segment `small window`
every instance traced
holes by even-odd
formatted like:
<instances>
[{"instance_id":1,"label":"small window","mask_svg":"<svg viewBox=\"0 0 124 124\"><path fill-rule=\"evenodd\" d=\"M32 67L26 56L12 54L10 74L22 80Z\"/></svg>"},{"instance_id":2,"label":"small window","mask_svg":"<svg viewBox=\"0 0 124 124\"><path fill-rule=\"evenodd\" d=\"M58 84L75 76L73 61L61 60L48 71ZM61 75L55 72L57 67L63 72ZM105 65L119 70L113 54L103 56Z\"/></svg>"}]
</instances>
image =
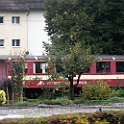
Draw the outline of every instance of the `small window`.
<instances>
[{"instance_id":1,"label":"small window","mask_svg":"<svg viewBox=\"0 0 124 124\"><path fill-rule=\"evenodd\" d=\"M12 23L15 24L19 24L20 22L20 17L13 16L12 19Z\"/></svg>"},{"instance_id":2,"label":"small window","mask_svg":"<svg viewBox=\"0 0 124 124\"><path fill-rule=\"evenodd\" d=\"M0 24L4 22L4 17L2 16L0 16Z\"/></svg>"},{"instance_id":3,"label":"small window","mask_svg":"<svg viewBox=\"0 0 124 124\"><path fill-rule=\"evenodd\" d=\"M48 69L48 63L44 62L35 62L34 65L34 73L40 73L44 74L48 72L47 69L48 71L47 67Z\"/></svg>"},{"instance_id":4,"label":"small window","mask_svg":"<svg viewBox=\"0 0 124 124\"><path fill-rule=\"evenodd\" d=\"M96 65L96 72L99 73L103 73L110 72L110 62L97 62Z\"/></svg>"},{"instance_id":5,"label":"small window","mask_svg":"<svg viewBox=\"0 0 124 124\"><path fill-rule=\"evenodd\" d=\"M124 62L116 62L116 72L124 72Z\"/></svg>"},{"instance_id":6,"label":"small window","mask_svg":"<svg viewBox=\"0 0 124 124\"><path fill-rule=\"evenodd\" d=\"M2 39L0 39L0 47L3 47L4 45L4 40Z\"/></svg>"},{"instance_id":7,"label":"small window","mask_svg":"<svg viewBox=\"0 0 124 124\"><path fill-rule=\"evenodd\" d=\"M12 46L20 46L20 40L18 39L13 39L12 42Z\"/></svg>"}]
</instances>

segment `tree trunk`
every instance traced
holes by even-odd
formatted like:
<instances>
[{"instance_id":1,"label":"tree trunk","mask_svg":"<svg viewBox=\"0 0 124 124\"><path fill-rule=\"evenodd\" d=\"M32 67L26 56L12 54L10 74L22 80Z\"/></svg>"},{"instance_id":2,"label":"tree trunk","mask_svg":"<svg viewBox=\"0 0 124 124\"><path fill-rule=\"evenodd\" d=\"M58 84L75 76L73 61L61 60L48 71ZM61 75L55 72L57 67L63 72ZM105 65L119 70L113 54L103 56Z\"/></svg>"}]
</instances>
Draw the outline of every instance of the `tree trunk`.
<instances>
[{"instance_id":1,"label":"tree trunk","mask_svg":"<svg viewBox=\"0 0 124 124\"><path fill-rule=\"evenodd\" d=\"M10 96L8 86L6 86L6 95L7 101L9 104Z\"/></svg>"},{"instance_id":2,"label":"tree trunk","mask_svg":"<svg viewBox=\"0 0 124 124\"><path fill-rule=\"evenodd\" d=\"M74 100L74 90L73 79L71 79L70 81L69 79L70 85L70 99L73 100Z\"/></svg>"},{"instance_id":3,"label":"tree trunk","mask_svg":"<svg viewBox=\"0 0 124 124\"><path fill-rule=\"evenodd\" d=\"M81 72L78 76L78 78L76 84L75 83L74 88L77 88L79 84L80 78L82 73Z\"/></svg>"},{"instance_id":4,"label":"tree trunk","mask_svg":"<svg viewBox=\"0 0 124 124\"><path fill-rule=\"evenodd\" d=\"M23 102L23 87L21 87L20 90L20 102Z\"/></svg>"}]
</instances>

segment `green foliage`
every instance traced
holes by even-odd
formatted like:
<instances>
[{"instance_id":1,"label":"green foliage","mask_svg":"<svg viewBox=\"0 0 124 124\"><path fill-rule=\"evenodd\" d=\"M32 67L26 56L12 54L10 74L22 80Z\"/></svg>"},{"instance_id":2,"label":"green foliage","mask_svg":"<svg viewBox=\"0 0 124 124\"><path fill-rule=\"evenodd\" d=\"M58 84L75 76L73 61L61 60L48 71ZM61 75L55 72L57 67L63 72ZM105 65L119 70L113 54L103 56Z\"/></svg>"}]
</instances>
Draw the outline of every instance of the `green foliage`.
<instances>
[{"instance_id":1,"label":"green foliage","mask_svg":"<svg viewBox=\"0 0 124 124\"><path fill-rule=\"evenodd\" d=\"M107 99L113 96L114 95L115 95L112 91L107 83L103 81L97 81L95 82L89 83L84 85L83 90L82 96L84 99L95 100L100 100Z\"/></svg>"},{"instance_id":2,"label":"green foliage","mask_svg":"<svg viewBox=\"0 0 124 124\"><path fill-rule=\"evenodd\" d=\"M20 106L37 106L41 104L54 105L63 105L78 104L84 104L91 105L95 105L100 104L98 105L102 104L101 105L105 104L120 103L124 102L124 98L120 97L122 98L118 97L112 97L106 100L90 100L82 99L81 97L77 98L76 99L72 101L70 100L66 97L58 97L60 98L52 99L45 99L41 98L37 99L27 99L22 102L15 102L15 103L11 101L10 100L9 105Z\"/></svg>"},{"instance_id":3,"label":"green foliage","mask_svg":"<svg viewBox=\"0 0 124 124\"><path fill-rule=\"evenodd\" d=\"M105 54L123 54L124 52L123 48L124 42L123 44L124 30L124 23L123 25L124 19L124 14L123 7L124 9L124 4L123 0L71 0L46 0L46 12L45 16L47 25L46 29L49 35L51 35L55 45L57 46L59 42L61 44L60 45L64 46L64 50L65 49L70 46L67 44L72 44L76 42L80 42L84 44L92 46L92 52L101 50ZM60 48L59 46L55 48Z\"/></svg>"},{"instance_id":4,"label":"green foliage","mask_svg":"<svg viewBox=\"0 0 124 124\"><path fill-rule=\"evenodd\" d=\"M17 106L30 106L29 102L27 101L22 101L24 102L20 101L22 102L15 102L14 105Z\"/></svg>"},{"instance_id":5,"label":"green foliage","mask_svg":"<svg viewBox=\"0 0 124 124\"><path fill-rule=\"evenodd\" d=\"M70 84L70 99L74 99L74 91L73 80L76 75L77 75L77 82L75 86L76 87L78 86L81 74L87 70L90 66L94 60L95 58L92 53L97 53L98 48L97 47L96 51L91 48L94 47L88 43L91 39L90 30L92 23L92 18L91 18L83 11L81 6L80 1L76 0L58 0L46 0L45 8L46 12L45 16L47 25L46 29L48 33L51 37L51 40L52 44L44 44L44 46L49 53L50 60L51 60L53 64L56 69L56 73L59 73L59 75L64 77L68 79Z\"/></svg>"},{"instance_id":6,"label":"green foliage","mask_svg":"<svg viewBox=\"0 0 124 124\"><path fill-rule=\"evenodd\" d=\"M104 54L123 54L124 52L123 48L124 42L123 44L124 30L124 23L123 25L124 18L124 14L123 7L124 9L124 4L123 0L87 0L78 0L81 1L84 11L90 16L88 17L92 17L93 22L91 23L93 24L91 29L92 35L91 33L92 37L91 44L94 43L98 45L98 47L102 48Z\"/></svg>"},{"instance_id":7,"label":"green foliage","mask_svg":"<svg viewBox=\"0 0 124 124\"><path fill-rule=\"evenodd\" d=\"M11 71L10 69L11 73L12 87L12 99L16 101L23 101L23 83L26 71L26 57L28 54L27 52L24 52L20 53L15 53L15 55L12 55L11 58L10 62L11 68L10 67Z\"/></svg>"},{"instance_id":8,"label":"green foliage","mask_svg":"<svg viewBox=\"0 0 124 124\"><path fill-rule=\"evenodd\" d=\"M123 121L124 123L124 119L122 120L123 115L124 117L124 113L122 112L118 113L120 112L113 111L109 111L105 112L106 111L100 112L99 111L94 113L90 116L89 115L89 119L94 120L96 122L104 122L102 121L107 122L109 123L107 124L118 124Z\"/></svg>"},{"instance_id":9,"label":"green foliage","mask_svg":"<svg viewBox=\"0 0 124 124\"><path fill-rule=\"evenodd\" d=\"M116 91L120 92L118 94L119 97L124 97L124 89L122 88L123 89L120 88Z\"/></svg>"},{"instance_id":10,"label":"green foliage","mask_svg":"<svg viewBox=\"0 0 124 124\"><path fill-rule=\"evenodd\" d=\"M74 103L72 101L65 97L66 98L59 98L52 100L54 104L62 105L66 105Z\"/></svg>"},{"instance_id":11,"label":"green foliage","mask_svg":"<svg viewBox=\"0 0 124 124\"><path fill-rule=\"evenodd\" d=\"M83 9L79 6L81 4L77 1L73 0L67 0L69 1L63 0L46 0L46 7L45 5L46 12L45 16L47 25L46 29L48 33L51 37L51 40L52 44L50 45L46 44L45 47L48 50L50 55L49 55L52 60L55 64L52 65L55 65L57 67L56 71L60 73L65 77L67 77L69 75L73 77L72 75L79 74L83 72L87 68L91 65L93 57L92 55L91 57L91 50L89 45L85 45L85 43L81 43L86 40L88 39L86 38L89 33L88 31L89 31L91 24L91 19L83 12L79 9Z\"/></svg>"},{"instance_id":12,"label":"green foliage","mask_svg":"<svg viewBox=\"0 0 124 124\"><path fill-rule=\"evenodd\" d=\"M124 98L123 97L119 97L115 96L116 97L112 97L108 99L113 103L119 103L124 102Z\"/></svg>"},{"instance_id":13,"label":"green foliage","mask_svg":"<svg viewBox=\"0 0 124 124\"><path fill-rule=\"evenodd\" d=\"M23 101L28 101L28 98L24 97L23 96Z\"/></svg>"},{"instance_id":14,"label":"green foliage","mask_svg":"<svg viewBox=\"0 0 124 124\"><path fill-rule=\"evenodd\" d=\"M65 97L66 96L67 97L69 93L69 89L66 87L64 87L63 83L61 83L57 86L59 87L53 88L45 88L43 89L43 93L40 97L40 98L45 99L54 99L58 97ZM61 84L62 84L62 85L61 86Z\"/></svg>"},{"instance_id":15,"label":"green foliage","mask_svg":"<svg viewBox=\"0 0 124 124\"><path fill-rule=\"evenodd\" d=\"M90 113L83 113L69 114L59 115L55 115L50 117L38 118L32 118L16 119L10 119L0 120L0 123L3 124L123 124L124 122L124 112L118 111L96 111L98 112Z\"/></svg>"},{"instance_id":16,"label":"green foliage","mask_svg":"<svg viewBox=\"0 0 124 124\"><path fill-rule=\"evenodd\" d=\"M66 97L64 97L62 98L51 99L47 100L49 99L44 99L42 102L42 103L50 105L68 105L73 104L73 101L70 100Z\"/></svg>"},{"instance_id":17,"label":"green foliage","mask_svg":"<svg viewBox=\"0 0 124 124\"><path fill-rule=\"evenodd\" d=\"M88 39L91 39L87 36L89 36L89 30L91 27L92 19L88 17L88 15L83 11L79 1L71 0L65 1L67 0L58 0L60 1L54 0L46 0L46 7L45 5L46 12L45 16L47 25L46 29L49 35L51 35L53 44L54 43L57 43L53 45L58 45L58 43L57 41L63 46L65 46L64 49L65 49L69 46L75 44L76 42L80 42L85 41ZM60 45L59 48L57 46L56 48L60 49ZM65 44L65 45L63 44L64 42ZM55 5L57 6L54 6Z\"/></svg>"},{"instance_id":18,"label":"green foliage","mask_svg":"<svg viewBox=\"0 0 124 124\"><path fill-rule=\"evenodd\" d=\"M91 51L90 48L86 48L82 47L80 43L76 43L76 44L70 47L68 51L68 53L67 53L63 51L64 55L62 54L61 53L62 49L59 50L61 51L56 51L56 50L55 46L51 46L50 49L49 53L50 59L50 63L51 61L54 66L53 67L55 70L56 68L55 75L57 75L59 78L58 79L62 77L68 79L68 80L70 84L70 99L74 99L74 88L73 81L75 76L77 76L77 80L75 86L76 88L78 85L80 80L80 76L83 75L81 74L87 71L87 69L89 69L91 65L95 60L95 56L91 55ZM51 47L52 49L53 51L51 51ZM54 47L54 51L53 48L52 47Z\"/></svg>"}]
</instances>

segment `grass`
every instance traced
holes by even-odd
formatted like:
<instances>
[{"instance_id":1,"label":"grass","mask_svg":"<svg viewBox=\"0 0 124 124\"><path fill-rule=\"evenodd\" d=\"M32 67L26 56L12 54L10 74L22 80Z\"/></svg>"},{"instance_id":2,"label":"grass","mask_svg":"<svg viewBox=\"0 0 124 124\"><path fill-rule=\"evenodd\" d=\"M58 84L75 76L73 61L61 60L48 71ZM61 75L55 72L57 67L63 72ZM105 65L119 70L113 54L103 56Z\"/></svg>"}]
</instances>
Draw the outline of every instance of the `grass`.
<instances>
[{"instance_id":1,"label":"grass","mask_svg":"<svg viewBox=\"0 0 124 124\"><path fill-rule=\"evenodd\" d=\"M109 99L105 100L85 100L80 98L80 97L75 99L74 101L69 100L67 97L62 97L64 98L60 97L62 98L50 99L41 99L43 98L37 99L28 99L22 102L17 102L13 103L15 102L10 102L9 104L5 104L5 106L7 105L22 106L37 106L41 104L56 105L63 105L78 104L84 104L93 105L102 104L106 104L119 103L124 102L124 97L113 97Z\"/></svg>"},{"instance_id":2,"label":"grass","mask_svg":"<svg viewBox=\"0 0 124 124\"><path fill-rule=\"evenodd\" d=\"M18 106L36 106L40 104L56 104L63 105L67 104L65 105L72 104L86 104L90 105L93 104L91 105L102 104L108 104L124 102L124 97L113 97L107 100L84 100L80 98L76 98L74 101L70 101L70 100L64 97L65 98L59 98L51 100L47 99L26 99L26 100L22 102L18 102L13 105ZM84 116L85 115L86 117L85 113L77 113L75 114L71 114L71 115L69 114L65 115L53 116L46 118L48 117L40 118L32 118L16 119L12 119L10 120L8 119L0 121L0 124L48 124L48 120L51 119L49 120L53 119L53 121L56 121L57 118L61 118L61 116L65 118L66 117L73 117L74 120L77 116L82 115L80 116ZM84 124L86 123L82 123L80 124ZM120 111L119 113L121 113ZM80 121L79 119L78 121ZM52 122L51 124L53 124ZM64 122L63 124L65 124Z\"/></svg>"}]
</instances>

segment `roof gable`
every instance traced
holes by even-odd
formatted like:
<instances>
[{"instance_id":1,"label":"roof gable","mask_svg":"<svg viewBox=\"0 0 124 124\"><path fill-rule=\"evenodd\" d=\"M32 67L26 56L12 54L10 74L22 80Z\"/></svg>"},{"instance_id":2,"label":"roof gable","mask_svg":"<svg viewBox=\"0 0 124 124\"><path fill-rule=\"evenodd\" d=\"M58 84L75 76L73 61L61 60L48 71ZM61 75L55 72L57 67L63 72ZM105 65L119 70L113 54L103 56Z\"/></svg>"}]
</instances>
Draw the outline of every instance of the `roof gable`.
<instances>
[{"instance_id":1,"label":"roof gable","mask_svg":"<svg viewBox=\"0 0 124 124\"><path fill-rule=\"evenodd\" d=\"M37 10L43 10L44 8L44 0L0 0L0 11L22 11Z\"/></svg>"}]
</instances>

